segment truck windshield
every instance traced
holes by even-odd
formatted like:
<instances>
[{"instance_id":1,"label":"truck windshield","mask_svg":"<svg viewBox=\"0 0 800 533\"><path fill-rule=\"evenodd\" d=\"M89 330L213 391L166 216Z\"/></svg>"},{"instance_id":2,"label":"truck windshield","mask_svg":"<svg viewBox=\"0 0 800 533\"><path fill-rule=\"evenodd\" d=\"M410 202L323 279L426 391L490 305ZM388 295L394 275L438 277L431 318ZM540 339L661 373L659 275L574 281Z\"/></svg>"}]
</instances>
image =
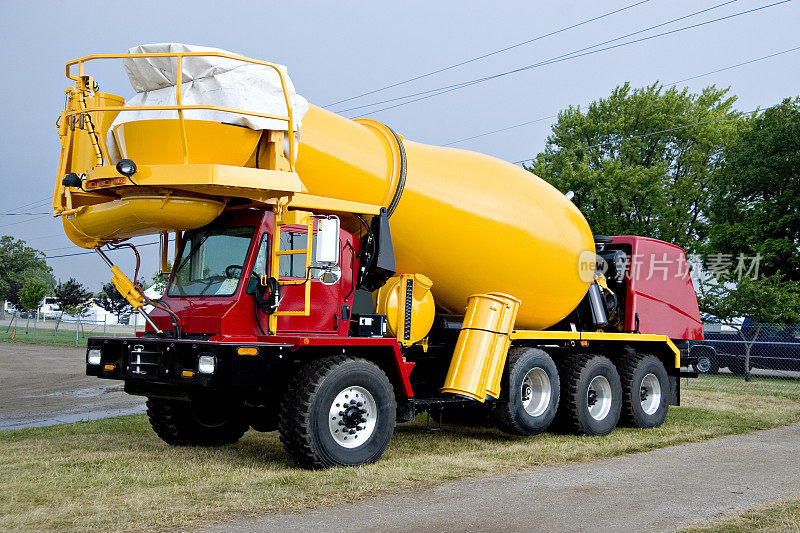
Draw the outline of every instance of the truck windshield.
<instances>
[{"instance_id":1,"label":"truck windshield","mask_svg":"<svg viewBox=\"0 0 800 533\"><path fill-rule=\"evenodd\" d=\"M250 243L254 233L254 227L241 227L237 228L224 228L187 232L185 245L175 268L167 294L171 296L232 296L237 289Z\"/></svg>"}]
</instances>

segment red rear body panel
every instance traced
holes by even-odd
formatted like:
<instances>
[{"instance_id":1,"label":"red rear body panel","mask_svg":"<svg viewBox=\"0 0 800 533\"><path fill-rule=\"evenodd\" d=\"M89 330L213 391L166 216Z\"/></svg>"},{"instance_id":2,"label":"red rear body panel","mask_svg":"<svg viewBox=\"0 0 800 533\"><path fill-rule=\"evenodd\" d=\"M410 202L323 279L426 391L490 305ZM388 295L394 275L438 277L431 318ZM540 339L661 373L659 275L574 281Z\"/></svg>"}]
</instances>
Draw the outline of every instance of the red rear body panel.
<instances>
[{"instance_id":1,"label":"red rear body panel","mask_svg":"<svg viewBox=\"0 0 800 533\"><path fill-rule=\"evenodd\" d=\"M613 246L621 245L629 255L629 266L626 276L626 310L623 328L627 331L636 331L638 318L638 331L642 333L661 334L677 340L703 340L703 330L697 300L684 250L677 246L655 239L636 236L613 236Z\"/></svg>"}]
</instances>

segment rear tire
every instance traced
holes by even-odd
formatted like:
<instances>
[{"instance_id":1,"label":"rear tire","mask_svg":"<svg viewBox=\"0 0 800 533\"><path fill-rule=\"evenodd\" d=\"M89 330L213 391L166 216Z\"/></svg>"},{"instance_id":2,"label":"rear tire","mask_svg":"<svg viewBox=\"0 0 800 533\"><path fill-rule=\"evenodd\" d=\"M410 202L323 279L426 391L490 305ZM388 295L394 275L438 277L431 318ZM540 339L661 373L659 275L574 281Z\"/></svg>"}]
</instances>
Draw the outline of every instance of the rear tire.
<instances>
[{"instance_id":1,"label":"rear tire","mask_svg":"<svg viewBox=\"0 0 800 533\"><path fill-rule=\"evenodd\" d=\"M307 468L326 468L336 466L351 466L375 462L380 458L388 446L395 426L397 407L393 388L385 373L375 364L367 360L340 356L334 356L313 361L301 368L292 379L282 399L279 423L280 438L286 451L298 465Z\"/></svg>"},{"instance_id":2,"label":"rear tire","mask_svg":"<svg viewBox=\"0 0 800 533\"><path fill-rule=\"evenodd\" d=\"M242 415L241 409L232 402L208 401L197 399L190 402L155 398L147 398L147 413L151 426L157 435L168 444L176 446L218 446L235 443L242 437L249 427Z\"/></svg>"},{"instance_id":3,"label":"rear tire","mask_svg":"<svg viewBox=\"0 0 800 533\"><path fill-rule=\"evenodd\" d=\"M585 354L568 358L563 364L561 377L562 391L561 405L557 416L560 427L579 434L592 435L605 435L614 430L620 417L622 401L622 388L618 372L615 366L608 358L597 355Z\"/></svg>"},{"instance_id":4,"label":"rear tire","mask_svg":"<svg viewBox=\"0 0 800 533\"><path fill-rule=\"evenodd\" d=\"M543 350L526 347L514 347L509 350L505 372L503 378L503 388L508 391L508 401L495 404L497 427L508 434L531 436L542 433L548 428L555 418L560 398L560 382L557 368L551 357Z\"/></svg>"},{"instance_id":5,"label":"rear tire","mask_svg":"<svg viewBox=\"0 0 800 533\"><path fill-rule=\"evenodd\" d=\"M622 385L623 397L623 406L620 420L621 424L629 427L648 428L658 427L664 423L668 412L671 388L668 374L663 364L657 357L650 355L635 354L622 359L617 363Z\"/></svg>"},{"instance_id":6,"label":"rear tire","mask_svg":"<svg viewBox=\"0 0 800 533\"><path fill-rule=\"evenodd\" d=\"M743 359L736 359L732 359L728 364L728 368L733 375L740 376L745 376L745 363Z\"/></svg>"}]
</instances>

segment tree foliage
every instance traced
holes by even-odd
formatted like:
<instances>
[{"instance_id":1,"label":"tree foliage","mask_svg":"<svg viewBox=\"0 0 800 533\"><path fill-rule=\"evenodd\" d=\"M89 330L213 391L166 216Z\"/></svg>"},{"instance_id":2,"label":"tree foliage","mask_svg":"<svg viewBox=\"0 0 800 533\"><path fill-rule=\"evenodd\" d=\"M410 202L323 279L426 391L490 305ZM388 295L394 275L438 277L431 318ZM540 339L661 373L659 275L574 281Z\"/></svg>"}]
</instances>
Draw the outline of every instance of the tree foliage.
<instances>
[{"instance_id":1,"label":"tree foliage","mask_svg":"<svg viewBox=\"0 0 800 533\"><path fill-rule=\"evenodd\" d=\"M40 251L26 245L25 241L16 239L10 236L0 236L0 299L9 299L9 295L19 303L17 294L26 279L37 278L42 280L51 289L55 284L51 269L44 260Z\"/></svg>"},{"instance_id":2,"label":"tree foliage","mask_svg":"<svg viewBox=\"0 0 800 533\"><path fill-rule=\"evenodd\" d=\"M131 307L127 300L123 297L112 283L106 283L97 295L101 305L105 310L118 316L122 313L130 309Z\"/></svg>"},{"instance_id":3,"label":"tree foliage","mask_svg":"<svg viewBox=\"0 0 800 533\"><path fill-rule=\"evenodd\" d=\"M19 297L20 305L24 310L31 311L38 309L47 293L49 289L46 283L42 280L38 278L29 278L24 284L19 292Z\"/></svg>"},{"instance_id":4,"label":"tree foliage","mask_svg":"<svg viewBox=\"0 0 800 533\"><path fill-rule=\"evenodd\" d=\"M761 256L760 271L768 275L780 274L789 280L800 281L800 99L784 100L782 104L759 113L746 122L724 152L725 165L718 174L719 185L713 197L710 213L711 231L710 247L717 252L735 255Z\"/></svg>"},{"instance_id":5,"label":"tree foliage","mask_svg":"<svg viewBox=\"0 0 800 533\"><path fill-rule=\"evenodd\" d=\"M59 283L54 290L56 300L61 309L65 312L71 315L78 315L82 313L92 295L84 286L72 277L67 282Z\"/></svg>"},{"instance_id":6,"label":"tree foliage","mask_svg":"<svg viewBox=\"0 0 800 533\"><path fill-rule=\"evenodd\" d=\"M757 323L785 324L790 323L800 323L800 283L781 279L780 276L774 275L756 279L744 278L734 286L720 283L707 288L701 295L699 302L702 310L716 317L722 321L727 321L740 317L746 317Z\"/></svg>"},{"instance_id":7,"label":"tree foliage","mask_svg":"<svg viewBox=\"0 0 800 533\"><path fill-rule=\"evenodd\" d=\"M740 119L717 120L730 115L735 98L727 90L710 86L697 95L673 88L665 90L659 83L640 89L634 89L627 83L614 89L609 97L593 102L585 112L579 107L570 107L560 113L548 139L545 151L538 156L530 170L564 192L575 191L575 202L587 218L594 233L606 234L634 234L662 239L696 252L708 236L706 213L714 186L714 174L720 165L722 149L737 130Z\"/></svg>"}]
</instances>

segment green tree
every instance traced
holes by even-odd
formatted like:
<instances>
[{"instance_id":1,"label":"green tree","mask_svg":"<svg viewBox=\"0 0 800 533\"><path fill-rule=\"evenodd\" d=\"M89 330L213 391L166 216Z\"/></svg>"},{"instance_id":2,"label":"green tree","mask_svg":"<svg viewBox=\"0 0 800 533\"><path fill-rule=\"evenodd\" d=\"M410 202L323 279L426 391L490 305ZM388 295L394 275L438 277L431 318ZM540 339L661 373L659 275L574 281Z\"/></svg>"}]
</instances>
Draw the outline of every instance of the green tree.
<instances>
[{"instance_id":1,"label":"green tree","mask_svg":"<svg viewBox=\"0 0 800 533\"><path fill-rule=\"evenodd\" d=\"M19 292L20 307L29 312L37 311L48 291L48 287L44 281L38 278L28 278L25 282ZM26 327L27 331L30 319L30 315Z\"/></svg>"},{"instance_id":2,"label":"green tree","mask_svg":"<svg viewBox=\"0 0 800 533\"><path fill-rule=\"evenodd\" d=\"M86 308L86 305L93 294L84 288L83 285L73 278L70 278L67 282L58 284L53 291L58 304L62 311L72 315L80 316Z\"/></svg>"},{"instance_id":3,"label":"green tree","mask_svg":"<svg viewBox=\"0 0 800 533\"><path fill-rule=\"evenodd\" d=\"M714 186L714 175L721 163L721 152L737 129L740 119L717 120L730 115L735 98L728 95L728 90L710 86L698 94L690 94L687 89L665 89L658 84L636 90L627 83L614 89L609 97L593 102L585 112L579 107L570 107L560 113L543 153L539 154L530 170L563 192L575 191L575 202L587 218L594 233L606 234L634 234L663 239L695 252L708 237L706 213Z\"/></svg>"},{"instance_id":4,"label":"green tree","mask_svg":"<svg viewBox=\"0 0 800 533\"><path fill-rule=\"evenodd\" d=\"M163 294L166 289L166 286L169 279L170 273L169 271L165 272L158 271L153 274L151 283L149 284L147 288L151 287L158 291L159 293ZM167 263L171 267L171 263Z\"/></svg>"},{"instance_id":5,"label":"green tree","mask_svg":"<svg viewBox=\"0 0 800 533\"><path fill-rule=\"evenodd\" d=\"M776 275L754 279L745 276L734 286L722 282L703 286L699 300L701 310L724 322L741 317L749 318L754 324L754 329L746 334L740 326L736 328L745 345L745 354L744 369L745 377L749 382L750 356L751 349L766 324L779 324L800 323L800 282L782 279Z\"/></svg>"},{"instance_id":6,"label":"green tree","mask_svg":"<svg viewBox=\"0 0 800 533\"><path fill-rule=\"evenodd\" d=\"M711 231L710 248L716 252L735 255L760 256L760 272L769 275L780 274L789 280L800 281L800 98L784 100L781 105L765 110L746 121L736 136L724 151L724 166L719 173L719 185L714 194L710 211Z\"/></svg>"},{"instance_id":7,"label":"green tree","mask_svg":"<svg viewBox=\"0 0 800 533\"><path fill-rule=\"evenodd\" d=\"M107 283L103 285L102 290L97 294L97 298L100 300L100 304L105 310L114 314L118 317L122 313L132 308L131 307L127 300L123 297L112 283Z\"/></svg>"},{"instance_id":8,"label":"green tree","mask_svg":"<svg viewBox=\"0 0 800 533\"><path fill-rule=\"evenodd\" d=\"M15 305L19 304L18 293L26 279L37 278L42 280L49 288L53 288L55 284L51 269L46 263L42 256L42 252L26 245L25 241L16 239L10 236L0 236L0 300L12 301Z\"/></svg>"}]
</instances>

